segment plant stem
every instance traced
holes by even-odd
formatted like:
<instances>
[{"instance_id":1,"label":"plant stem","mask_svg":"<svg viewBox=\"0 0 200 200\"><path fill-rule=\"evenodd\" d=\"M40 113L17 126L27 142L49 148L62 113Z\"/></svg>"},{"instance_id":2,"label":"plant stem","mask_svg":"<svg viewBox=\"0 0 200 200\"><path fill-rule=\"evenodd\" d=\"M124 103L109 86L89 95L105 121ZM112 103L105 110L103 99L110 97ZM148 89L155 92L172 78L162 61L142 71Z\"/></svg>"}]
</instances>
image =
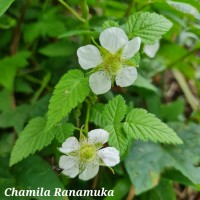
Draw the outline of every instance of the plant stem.
<instances>
[{"instance_id":1,"label":"plant stem","mask_svg":"<svg viewBox=\"0 0 200 200\"><path fill-rule=\"evenodd\" d=\"M131 0L130 5L129 5L127 10L126 11L124 16L127 17L131 14L131 11L135 3L135 0Z\"/></svg>"},{"instance_id":2,"label":"plant stem","mask_svg":"<svg viewBox=\"0 0 200 200\"><path fill-rule=\"evenodd\" d=\"M66 8L79 20L84 23L86 22L86 20L79 16L79 14L73 9L64 1L62 0L57 0Z\"/></svg>"},{"instance_id":3,"label":"plant stem","mask_svg":"<svg viewBox=\"0 0 200 200\"><path fill-rule=\"evenodd\" d=\"M89 18L89 9L87 4L87 0L81 0L81 4L82 16L85 20L85 23L87 23Z\"/></svg>"},{"instance_id":4,"label":"plant stem","mask_svg":"<svg viewBox=\"0 0 200 200\"><path fill-rule=\"evenodd\" d=\"M129 193L126 199L127 200L133 200L135 196L135 190L133 186L134 185L131 185L129 191Z\"/></svg>"},{"instance_id":5,"label":"plant stem","mask_svg":"<svg viewBox=\"0 0 200 200\"><path fill-rule=\"evenodd\" d=\"M87 0L81 0L80 3L82 13L82 17L86 20L85 21L84 25L85 29L89 30L89 8L87 4ZM90 37L89 35L84 35L84 37L83 44L87 44L90 43L91 38Z\"/></svg>"},{"instance_id":6,"label":"plant stem","mask_svg":"<svg viewBox=\"0 0 200 200\"><path fill-rule=\"evenodd\" d=\"M46 88L49 81L50 81L51 75L50 73L47 73L43 79L40 85L40 87L33 97L31 101L31 104L34 104L40 96L45 88Z\"/></svg>"},{"instance_id":7,"label":"plant stem","mask_svg":"<svg viewBox=\"0 0 200 200\"><path fill-rule=\"evenodd\" d=\"M90 113L91 105L88 101L87 104L87 110L85 124L84 131L87 135L88 134L89 128L89 123Z\"/></svg>"},{"instance_id":8,"label":"plant stem","mask_svg":"<svg viewBox=\"0 0 200 200\"><path fill-rule=\"evenodd\" d=\"M192 93L183 75L178 70L174 69L172 71L174 76L179 84L188 102L194 111L195 111L199 110L200 106L200 102L197 99Z\"/></svg>"}]
</instances>

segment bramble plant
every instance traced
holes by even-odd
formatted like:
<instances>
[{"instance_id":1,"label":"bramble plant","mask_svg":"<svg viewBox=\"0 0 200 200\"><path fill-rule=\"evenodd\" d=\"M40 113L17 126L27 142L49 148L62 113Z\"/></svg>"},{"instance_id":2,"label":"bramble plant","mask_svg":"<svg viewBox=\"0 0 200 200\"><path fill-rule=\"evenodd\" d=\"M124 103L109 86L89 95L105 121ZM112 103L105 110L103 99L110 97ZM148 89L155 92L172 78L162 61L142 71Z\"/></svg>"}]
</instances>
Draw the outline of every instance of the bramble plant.
<instances>
[{"instance_id":1,"label":"bramble plant","mask_svg":"<svg viewBox=\"0 0 200 200\"><path fill-rule=\"evenodd\" d=\"M195 0L182 2L166 1L157 2L127 1L107 1L83 0L66 2L62 0L54 1L45 1L44 5L38 1L32 2L28 0L21 5L19 0L0 1L0 27L3 31L0 40L1 55L0 64L0 84L2 88L0 92L0 127L4 128L0 144L8 143L8 147L0 147L1 171L5 170L7 175L0 183L0 187L36 188L41 187L52 190L59 187L64 189L73 188L77 189L91 188L89 182L80 182L93 179L92 189L104 187L115 191L115 199L122 199L128 195L127 199L133 199L135 195L138 200L176 200L172 181L199 190L200 183L199 150L200 141L199 110L199 82L195 78L199 79L199 58L194 55L199 49L199 27L198 23L187 29L187 23L200 19L199 15L200 5ZM58 177L49 166L57 164L62 175ZM11 56L6 56L9 43ZM37 179L43 171L42 182ZM15 174L20 176L14 184ZM75 187L69 178L74 178ZM194 123L185 125L186 120ZM194 80L189 84L185 79ZM185 15L185 19L181 19L181 15ZM33 181L28 180L34 176ZM64 199L59 197L53 197L57 199ZM16 14L17 10L22 12ZM192 32L188 37L187 33ZM14 128L11 132L10 127Z\"/></svg>"}]
</instances>

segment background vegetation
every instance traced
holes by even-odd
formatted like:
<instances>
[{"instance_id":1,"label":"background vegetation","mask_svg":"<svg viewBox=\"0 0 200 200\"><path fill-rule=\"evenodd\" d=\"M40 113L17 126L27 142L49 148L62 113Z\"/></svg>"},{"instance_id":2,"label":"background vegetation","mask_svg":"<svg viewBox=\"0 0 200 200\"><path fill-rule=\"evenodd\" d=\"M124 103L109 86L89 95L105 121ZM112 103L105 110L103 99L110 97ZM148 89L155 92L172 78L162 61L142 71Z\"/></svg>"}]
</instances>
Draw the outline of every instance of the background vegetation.
<instances>
[{"instance_id":1,"label":"background vegetation","mask_svg":"<svg viewBox=\"0 0 200 200\"><path fill-rule=\"evenodd\" d=\"M115 198L98 198L107 200L112 199L163 200L199 200L200 180L200 115L199 108L200 86L200 44L199 40L200 34L200 4L198 0L183 0L174 2L161 0L127 0L123 1L97 0L67 0L67 4L61 0L47 0L43 1L35 0L0 0L0 199L6 199L3 194L6 187L15 187L19 189L26 189L42 187L53 190L57 187L69 189L97 189L102 187L115 190ZM24 145L24 150L12 151L14 144L28 122L35 117L45 117L48 110L49 101L55 86L63 75L71 69L81 69L77 61L76 50L81 46L92 43L91 36L97 41L100 33L104 28L119 24L124 24L129 16L138 11L154 12L163 15L173 23L172 27L160 42L160 48L155 58L150 59L143 52L138 59L139 65L139 78L133 86L126 88L113 87L111 91L98 97L92 96L98 103L92 106L90 117L90 129L102 124L101 111L107 102L113 99L117 94L121 94L125 99L129 109L134 108L144 108L155 115L175 130L180 138L184 141L184 145L167 145L138 141L134 141L122 158L122 163L114 168L115 174L114 176L109 169L102 168L96 178L87 182L81 181L77 178L69 179L65 176L56 174L55 169L61 154L57 150L64 140L75 132L72 123L81 128L85 121L87 101L77 106L65 120L69 122L62 134L46 138L46 147L40 144L41 139L33 135L24 139L23 143L29 145L29 150ZM39 127L35 120L35 126L39 134L38 127L41 131L45 128L46 121L41 122ZM7 199L32 199L25 197L10 197ZM53 197L49 199L68 199L64 197ZM30 141L34 140L36 145L31 146ZM11 166L9 166L11 151L12 153ZM47 199L46 197L36 197L40 200ZM83 199L93 199L91 196ZM35 155L28 155L36 151Z\"/></svg>"}]
</instances>

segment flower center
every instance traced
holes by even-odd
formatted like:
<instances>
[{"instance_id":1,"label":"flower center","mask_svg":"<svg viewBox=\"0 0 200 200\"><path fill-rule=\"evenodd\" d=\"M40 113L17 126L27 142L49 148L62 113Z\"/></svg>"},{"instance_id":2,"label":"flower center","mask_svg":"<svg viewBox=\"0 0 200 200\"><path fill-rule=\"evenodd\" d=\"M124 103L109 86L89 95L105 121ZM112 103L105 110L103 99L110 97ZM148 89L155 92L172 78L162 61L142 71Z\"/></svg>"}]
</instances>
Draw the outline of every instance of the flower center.
<instances>
[{"instance_id":1,"label":"flower center","mask_svg":"<svg viewBox=\"0 0 200 200\"><path fill-rule=\"evenodd\" d=\"M122 65L121 57L121 53L118 52L114 54L108 53L106 53L103 58L104 62L103 63L103 69L108 72L109 75L113 76L117 75L118 71L121 69Z\"/></svg>"},{"instance_id":2,"label":"flower center","mask_svg":"<svg viewBox=\"0 0 200 200\"><path fill-rule=\"evenodd\" d=\"M80 148L79 152L79 156L81 160L81 161L85 162L89 162L95 158L96 154L96 150L95 146L94 146L90 144L85 144Z\"/></svg>"}]
</instances>

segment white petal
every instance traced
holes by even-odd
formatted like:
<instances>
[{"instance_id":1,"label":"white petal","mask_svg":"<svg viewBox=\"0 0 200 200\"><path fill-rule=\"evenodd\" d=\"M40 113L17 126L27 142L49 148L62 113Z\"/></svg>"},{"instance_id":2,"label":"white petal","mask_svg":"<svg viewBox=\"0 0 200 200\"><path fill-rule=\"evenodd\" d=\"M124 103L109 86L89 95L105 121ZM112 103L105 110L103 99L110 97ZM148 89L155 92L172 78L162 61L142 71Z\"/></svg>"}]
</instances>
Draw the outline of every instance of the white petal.
<instances>
[{"instance_id":1,"label":"white petal","mask_svg":"<svg viewBox=\"0 0 200 200\"><path fill-rule=\"evenodd\" d=\"M153 58L156 54L159 49L160 45L159 41L158 40L155 44L151 45L145 45L143 50L146 55L151 58Z\"/></svg>"},{"instance_id":2,"label":"white petal","mask_svg":"<svg viewBox=\"0 0 200 200\"><path fill-rule=\"evenodd\" d=\"M70 152L78 150L80 146L78 140L74 137L69 137L62 145L62 147L58 149L63 153L70 153Z\"/></svg>"},{"instance_id":3,"label":"white petal","mask_svg":"<svg viewBox=\"0 0 200 200\"><path fill-rule=\"evenodd\" d=\"M102 71L98 71L96 72L91 75L90 75L89 79L89 83L90 87L95 94L101 94L105 93L111 89L111 80L110 76L105 73L107 72Z\"/></svg>"},{"instance_id":4,"label":"white petal","mask_svg":"<svg viewBox=\"0 0 200 200\"><path fill-rule=\"evenodd\" d=\"M121 87L126 87L132 85L137 78L137 69L134 67L125 67L123 68L122 68L120 72L116 75L116 84Z\"/></svg>"},{"instance_id":5,"label":"white petal","mask_svg":"<svg viewBox=\"0 0 200 200\"><path fill-rule=\"evenodd\" d=\"M85 169L79 176L80 179L84 180L88 180L92 178L98 173L99 169L99 165L92 163L91 163L87 165Z\"/></svg>"},{"instance_id":6,"label":"white petal","mask_svg":"<svg viewBox=\"0 0 200 200\"><path fill-rule=\"evenodd\" d=\"M101 56L100 52L97 47L96 47L93 45L88 45L81 47L77 50L78 60L79 63L82 68L86 70L86 69L93 68L102 63L103 60Z\"/></svg>"},{"instance_id":7,"label":"white petal","mask_svg":"<svg viewBox=\"0 0 200 200\"><path fill-rule=\"evenodd\" d=\"M111 166L110 167L117 165L120 161L119 151L116 148L112 147L109 147L102 149L97 152L98 156L102 159L103 163L107 166Z\"/></svg>"},{"instance_id":8,"label":"white petal","mask_svg":"<svg viewBox=\"0 0 200 200\"><path fill-rule=\"evenodd\" d=\"M100 38L99 39L102 46L106 49L112 53L114 53L120 49L122 47L128 42L128 38L124 31L121 29L116 27L112 27L105 30L100 34Z\"/></svg>"},{"instance_id":9,"label":"white petal","mask_svg":"<svg viewBox=\"0 0 200 200\"><path fill-rule=\"evenodd\" d=\"M127 59L133 57L135 53L137 53L139 51L141 42L141 38L139 37L137 37L133 39L128 42L124 48L122 54L122 59Z\"/></svg>"},{"instance_id":10,"label":"white petal","mask_svg":"<svg viewBox=\"0 0 200 200\"><path fill-rule=\"evenodd\" d=\"M76 157L68 156L64 156L64 155L60 157L59 163L59 167L63 169L65 169L61 172L67 176L72 177L70 178L74 178L77 174L78 176L79 170L79 165L78 158Z\"/></svg>"},{"instance_id":11,"label":"white petal","mask_svg":"<svg viewBox=\"0 0 200 200\"><path fill-rule=\"evenodd\" d=\"M109 133L106 131L102 129L97 129L90 131L88 134L88 142L92 144L101 143L102 145L107 142L109 137Z\"/></svg>"}]
</instances>

